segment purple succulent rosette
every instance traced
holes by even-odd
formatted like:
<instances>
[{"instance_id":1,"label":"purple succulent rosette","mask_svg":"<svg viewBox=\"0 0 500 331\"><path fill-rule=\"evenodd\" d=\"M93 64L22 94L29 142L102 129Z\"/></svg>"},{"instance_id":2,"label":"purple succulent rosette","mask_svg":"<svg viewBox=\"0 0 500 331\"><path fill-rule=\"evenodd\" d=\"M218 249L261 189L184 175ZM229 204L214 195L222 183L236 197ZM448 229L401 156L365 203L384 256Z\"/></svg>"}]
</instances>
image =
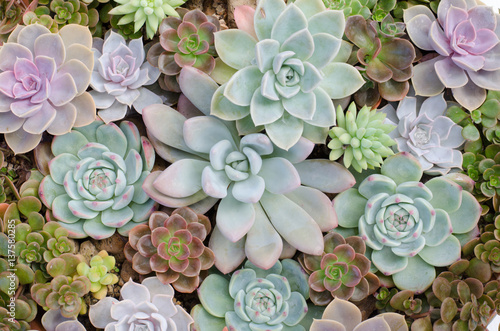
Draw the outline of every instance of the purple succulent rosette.
<instances>
[{"instance_id":1,"label":"purple succulent rosette","mask_svg":"<svg viewBox=\"0 0 500 331\"><path fill-rule=\"evenodd\" d=\"M128 44L121 35L110 30L106 35L104 40L94 37L93 47L95 66L90 84L93 89L90 93L95 101L99 116L106 123L123 119L132 105L136 111L141 114L143 108L152 104L162 104L162 99L150 90L144 87L153 84L157 81L160 74L159 70L150 65L145 59L145 52L142 39L131 40Z\"/></svg>"},{"instance_id":2,"label":"purple succulent rosette","mask_svg":"<svg viewBox=\"0 0 500 331\"><path fill-rule=\"evenodd\" d=\"M385 123L396 125L397 129L388 134L397 142L395 149L400 152L408 152L417 158L425 173L432 175L445 175L453 168L461 168L463 159L460 147L466 142L462 136L462 128L446 116L447 104L442 94L429 98L405 97L398 105L396 110L390 103L380 110L387 114Z\"/></svg>"},{"instance_id":3,"label":"purple succulent rosette","mask_svg":"<svg viewBox=\"0 0 500 331\"><path fill-rule=\"evenodd\" d=\"M469 110L473 110L479 107L484 101L486 97L486 90L500 90L500 28L498 24L500 14L495 14L492 8L476 4L475 0L442 0L438 8L438 14L437 21L429 8L421 5L412 7L404 11L404 20L407 26L407 31L414 44L422 50L438 52L436 57L421 63L414 67L414 74L412 82L417 95L432 96L439 94L446 88L451 88L455 99L463 106Z\"/></svg>"},{"instance_id":4,"label":"purple succulent rosette","mask_svg":"<svg viewBox=\"0 0 500 331\"><path fill-rule=\"evenodd\" d=\"M86 91L90 81L93 64L91 48L92 38L89 29L79 25L71 24L64 27L57 33L52 33L42 25L19 26L13 31L7 42L0 48L0 133L4 133L6 142L15 153L27 153L38 145L45 131L53 135L61 135L69 132L72 128L88 125L95 119L96 108L91 97Z\"/></svg>"}]
</instances>

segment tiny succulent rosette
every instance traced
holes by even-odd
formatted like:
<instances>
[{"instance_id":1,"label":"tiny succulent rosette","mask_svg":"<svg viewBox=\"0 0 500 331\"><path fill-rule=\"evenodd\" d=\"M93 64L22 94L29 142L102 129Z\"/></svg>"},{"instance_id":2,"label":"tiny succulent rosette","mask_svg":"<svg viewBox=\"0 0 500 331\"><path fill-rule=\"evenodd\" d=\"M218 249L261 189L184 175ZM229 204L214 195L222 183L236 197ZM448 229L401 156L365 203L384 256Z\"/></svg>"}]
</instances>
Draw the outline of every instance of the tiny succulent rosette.
<instances>
[{"instance_id":1,"label":"tiny succulent rosette","mask_svg":"<svg viewBox=\"0 0 500 331\"><path fill-rule=\"evenodd\" d=\"M176 290L183 293L191 293L200 285L200 271L209 269L214 263L214 253L203 243L211 229L210 221L206 216L196 213L189 208L183 207L173 211L171 216L163 212L155 212L150 216L149 224L138 225L129 232L129 241L125 248L125 256L132 264L132 268L140 274L146 275L155 271L158 278L164 284L171 284Z\"/></svg>"},{"instance_id":2,"label":"tiny succulent rosette","mask_svg":"<svg viewBox=\"0 0 500 331\"><path fill-rule=\"evenodd\" d=\"M368 319L362 322L362 314L357 306L350 302L336 297L326 308L321 319L315 319L311 326L310 331L344 331L348 330L365 331L381 330L392 331L408 331L408 327L404 315L393 313L384 313Z\"/></svg>"},{"instance_id":3,"label":"tiny succulent rosette","mask_svg":"<svg viewBox=\"0 0 500 331\"><path fill-rule=\"evenodd\" d=\"M261 331L272 329L305 331L304 327L299 324L308 311L306 301L308 297L308 290L307 277L297 262L286 258L268 270L263 270L256 267L251 263L247 261L243 269L235 271L229 280L222 276L215 274L209 275L202 284L198 292L201 304L194 307L191 313L195 321L194 328L199 331L219 331L227 326L229 330L248 331L252 330Z\"/></svg>"},{"instance_id":4,"label":"tiny succulent rosette","mask_svg":"<svg viewBox=\"0 0 500 331\"><path fill-rule=\"evenodd\" d=\"M76 129L65 135L54 138L51 147L53 156L48 165L50 172L41 182L39 190L40 197L45 206L51 210L51 217L69 231L69 238L84 238L89 236L95 239L102 239L112 236L116 230L123 235L127 235L128 231L137 224L146 222L149 216L156 208L156 204L143 191L141 187L145 178L150 172L154 163L155 153L148 139L141 136L136 126L129 121L122 121L119 127L113 123L105 124L101 121L96 121L89 125Z\"/></svg>"},{"instance_id":5,"label":"tiny succulent rosette","mask_svg":"<svg viewBox=\"0 0 500 331\"><path fill-rule=\"evenodd\" d=\"M437 12L437 20L429 8L421 5L411 7L404 12L404 19L409 37L417 47L423 50L437 52L437 56L415 66L412 83L417 95L428 96L433 96L442 92L444 88L451 88L454 98L463 106L471 111L479 107L484 101L486 97L486 90L500 90L500 63L498 59L500 52L498 21L499 15L494 12L493 8L481 5L477 5L475 0L441 0Z\"/></svg>"},{"instance_id":6,"label":"tiny succulent rosette","mask_svg":"<svg viewBox=\"0 0 500 331\"><path fill-rule=\"evenodd\" d=\"M7 40L10 33L20 24L22 24L22 19L24 14L35 9L38 5L38 1L22 0L18 1L14 0L10 0L4 1L0 4L0 45Z\"/></svg>"},{"instance_id":7,"label":"tiny succulent rosette","mask_svg":"<svg viewBox=\"0 0 500 331\"><path fill-rule=\"evenodd\" d=\"M309 275L310 297L312 302L316 305L327 305L333 298L337 298L354 301L360 301L372 294L378 289L379 285L378 277L374 274L369 272L371 263L369 259L364 256L366 249L365 244L361 238L355 236L344 238L338 233L330 232L324 238L325 252L319 256L304 254L299 257L299 262L304 269Z\"/></svg>"},{"instance_id":8,"label":"tiny succulent rosette","mask_svg":"<svg viewBox=\"0 0 500 331\"><path fill-rule=\"evenodd\" d=\"M106 123L122 119L127 115L127 111L133 106L136 111L141 114L144 107L156 103L162 104L162 99L157 95L145 87L156 82L160 74L158 69L150 65L145 59L145 52L142 39L135 39L128 42L119 34L111 30L106 35L104 40L94 37L93 48L95 65L90 85L93 89L90 93L97 107L99 116Z\"/></svg>"},{"instance_id":9,"label":"tiny succulent rosette","mask_svg":"<svg viewBox=\"0 0 500 331\"><path fill-rule=\"evenodd\" d=\"M329 134L332 139L327 145L331 150L329 158L333 161L343 156L343 162L346 167L352 166L356 171L360 172L367 169L373 169L380 166L383 162L383 158L394 154L390 146L397 144L388 134L395 129L394 125L384 123L385 115L384 113L375 109L365 106L358 113L354 101L349 107L345 114L339 105L336 112L337 118L337 126L330 129Z\"/></svg>"},{"instance_id":10,"label":"tiny succulent rosette","mask_svg":"<svg viewBox=\"0 0 500 331\"><path fill-rule=\"evenodd\" d=\"M381 168L381 174L372 174L361 182L358 189L350 189L338 195L333 201L340 227L357 229L361 237L372 251L367 255L375 267L385 275L391 275L396 286L401 289L407 289L420 293L430 286L436 275L435 267L449 266L460 258L461 244L455 235L467 233L475 228L481 214L481 207L474 197L451 179L444 177L435 177L424 184L420 182L423 172L418 160L405 151L386 159Z\"/></svg>"},{"instance_id":11,"label":"tiny succulent rosette","mask_svg":"<svg viewBox=\"0 0 500 331\"><path fill-rule=\"evenodd\" d=\"M94 298L101 299L105 297L107 293L107 286L116 284L119 280L116 274L111 273L115 268L115 259L113 256L109 256L106 251L102 251L90 259L90 266L85 262L80 262L77 266L77 274L88 278L91 283L90 290Z\"/></svg>"},{"instance_id":12,"label":"tiny succulent rosette","mask_svg":"<svg viewBox=\"0 0 500 331\"><path fill-rule=\"evenodd\" d=\"M144 110L143 117L150 137L159 155L173 164L163 171L156 171L147 177L143 187L147 194L162 205L175 208L189 206L201 214L207 211L218 201L222 200L217 209L216 224L210 240L210 248L216 253L215 265L226 274L241 264L246 256L260 268L270 268L276 263L283 249L283 238L291 247L291 255L296 249L309 254L321 254L323 250L322 233L336 227L336 216L325 194L321 192L338 193L354 185L354 176L338 163L318 159L306 160L315 144L303 138L288 152L275 147L266 135L259 133L250 134L240 138L232 122L224 122L212 116L198 116L187 119L178 112L165 105L153 105Z\"/></svg>"},{"instance_id":13,"label":"tiny succulent rosette","mask_svg":"<svg viewBox=\"0 0 500 331\"><path fill-rule=\"evenodd\" d=\"M325 143L328 128L335 124L335 109L331 99L338 99L346 97L358 90L364 83L362 76L353 66L345 63L350 53L350 46L342 41L345 23L344 14L339 11L327 10L321 0L298 0L287 5L282 0L264 0L259 2L256 9L244 8L234 17L240 29L230 29L215 33L215 47L223 65L216 67L212 76L232 76L228 79L215 79L222 84L214 93L211 102L211 114L227 121L236 121L239 133L244 134L260 131L265 128L267 134L273 143L280 148L288 151L302 136L316 143ZM215 85L206 78L198 84L192 85L190 80L183 81L181 73L180 82L181 89L191 102L198 106L198 85L205 84L204 90Z\"/></svg>"},{"instance_id":14,"label":"tiny succulent rosette","mask_svg":"<svg viewBox=\"0 0 500 331\"><path fill-rule=\"evenodd\" d=\"M160 25L160 42L153 45L148 52L147 57L148 61L154 66L158 68L163 75L159 82L161 87L166 90L174 92L181 92L178 82L178 76L182 68L186 66L191 66L208 74L211 74L215 66L215 56L217 55L214 44L214 33L221 29L220 23L216 17L206 15L198 9L190 11L183 8L179 8L175 11L179 12L180 18L174 17L165 18Z\"/></svg>"},{"instance_id":15,"label":"tiny succulent rosette","mask_svg":"<svg viewBox=\"0 0 500 331\"><path fill-rule=\"evenodd\" d=\"M442 94L425 99L423 98L407 97L400 102L395 110L390 104L380 110L388 115L384 122L398 127L389 134L396 142L397 151L410 153L417 158L425 173L432 175L445 175L453 168L461 168L463 159L460 148L466 142L462 136L462 128L446 116L447 104Z\"/></svg>"},{"instance_id":16,"label":"tiny succulent rosette","mask_svg":"<svg viewBox=\"0 0 500 331\"><path fill-rule=\"evenodd\" d=\"M89 313L91 324L97 328L109 330L149 330L153 331L166 330L189 331L193 321L192 317L180 306L174 303L174 290L170 285L161 283L156 277L151 277L143 280L141 284L135 282L131 279L123 285L120 291L121 295L121 301L111 297L106 297L94 305L90 306Z\"/></svg>"},{"instance_id":17,"label":"tiny succulent rosette","mask_svg":"<svg viewBox=\"0 0 500 331\"><path fill-rule=\"evenodd\" d=\"M96 109L91 96L86 91L90 81L93 64L91 48L92 38L88 28L71 24L61 29L57 34L53 34L46 28L40 25L20 26L11 35L8 40L0 49L0 133L4 133L6 142L15 153L24 153L30 151L36 147L45 131L53 135L61 135L67 133L74 127L79 127L90 124L95 118Z\"/></svg>"},{"instance_id":18,"label":"tiny succulent rosette","mask_svg":"<svg viewBox=\"0 0 500 331\"><path fill-rule=\"evenodd\" d=\"M109 13L111 15L124 15L118 22L119 25L125 25L133 22L134 26L134 32L139 31L145 24L147 38L152 39L156 33L162 19L166 16L170 16L179 17L179 14L174 9L184 4L185 0L115 0L119 5L113 8Z\"/></svg>"}]
</instances>

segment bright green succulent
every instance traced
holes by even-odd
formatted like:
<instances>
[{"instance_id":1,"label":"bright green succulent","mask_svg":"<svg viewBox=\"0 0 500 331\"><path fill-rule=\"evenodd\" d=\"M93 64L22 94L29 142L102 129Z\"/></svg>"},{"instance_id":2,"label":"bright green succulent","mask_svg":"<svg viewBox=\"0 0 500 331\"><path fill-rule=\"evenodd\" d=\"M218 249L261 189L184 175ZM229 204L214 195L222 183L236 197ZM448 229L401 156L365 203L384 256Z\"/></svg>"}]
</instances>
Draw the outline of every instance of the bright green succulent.
<instances>
[{"instance_id":1,"label":"bright green succulent","mask_svg":"<svg viewBox=\"0 0 500 331\"><path fill-rule=\"evenodd\" d=\"M146 25L146 32L147 38L152 39L157 31L161 21L167 16L179 17L179 15L174 9L184 4L185 0L115 0L119 5L111 10L108 14L115 15L124 15L118 22L119 26L134 22L134 32L138 32L145 23Z\"/></svg>"},{"instance_id":2,"label":"bright green succulent","mask_svg":"<svg viewBox=\"0 0 500 331\"><path fill-rule=\"evenodd\" d=\"M106 251L101 251L90 260L90 266L83 262L77 265L77 272L79 276L87 277L90 281L90 292L92 292L92 296L97 299L101 299L105 297L107 293L107 286L116 284L119 280L117 275L110 271L114 271L116 262L114 256L109 256Z\"/></svg>"},{"instance_id":3,"label":"bright green succulent","mask_svg":"<svg viewBox=\"0 0 500 331\"><path fill-rule=\"evenodd\" d=\"M46 246L46 250L44 254L44 258L47 263L54 258L58 257L62 254L67 253L74 253L75 249L75 242L71 239L68 238L69 233L68 230L62 227L56 222L49 222L44 226L44 230L50 234L51 238L47 240Z\"/></svg>"},{"instance_id":4,"label":"bright green succulent","mask_svg":"<svg viewBox=\"0 0 500 331\"><path fill-rule=\"evenodd\" d=\"M334 10L342 10L345 16L347 17L355 15L362 15L366 20L370 18L372 14L371 10L374 8L377 3L377 0L323 0L324 5L328 8Z\"/></svg>"},{"instance_id":5,"label":"bright green succulent","mask_svg":"<svg viewBox=\"0 0 500 331\"><path fill-rule=\"evenodd\" d=\"M397 293L391 298L390 302L390 306L396 310L402 311L407 315L419 314L422 310L422 299L415 297L415 292L408 290L404 290Z\"/></svg>"},{"instance_id":6,"label":"bright green succulent","mask_svg":"<svg viewBox=\"0 0 500 331\"><path fill-rule=\"evenodd\" d=\"M460 258L461 244L455 235L466 233L474 229L480 217L481 207L475 198L458 184L446 177L435 177L424 184L420 182L423 172L419 163L412 155L403 152L386 159L381 168L381 174L372 174L362 181L357 189L350 189L337 195L333 201L340 227L356 229L372 252L367 254L376 268L386 275L390 275L398 288L421 292L430 286L436 275L435 267L449 266Z\"/></svg>"},{"instance_id":7,"label":"bright green succulent","mask_svg":"<svg viewBox=\"0 0 500 331\"><path fill-rule=\"evenodd\" d=\"M467 152L463 154L463 167L464 171L469 177L475 181L474 196L481 202L486 201L494 197L498 197L500 190L500 145L488 145L484 151L484 155L481 153L477 153Z\"/></svg>"},{"instance_id":8,"label":"bright green succulent","mask_svg":"<svg viewBox=\"0 0 500 331\"><path fill-rule=\"evenodd\" d=\"M352 166L356 171L360 172L367 169L373 169L380 166L383 162L383 158L395 154L390 147L397 143L387 135L395 128L395 126L383 123L386 115L383 113L365 106L357 113L355 102L352 102L345 114L339 105L337 109L337 126L332 128L328 133L332 139L327 146L332 150L330 153L330 160L335 161L343 155L343 162L346 167Z\"/></svg>"}]
</instances>

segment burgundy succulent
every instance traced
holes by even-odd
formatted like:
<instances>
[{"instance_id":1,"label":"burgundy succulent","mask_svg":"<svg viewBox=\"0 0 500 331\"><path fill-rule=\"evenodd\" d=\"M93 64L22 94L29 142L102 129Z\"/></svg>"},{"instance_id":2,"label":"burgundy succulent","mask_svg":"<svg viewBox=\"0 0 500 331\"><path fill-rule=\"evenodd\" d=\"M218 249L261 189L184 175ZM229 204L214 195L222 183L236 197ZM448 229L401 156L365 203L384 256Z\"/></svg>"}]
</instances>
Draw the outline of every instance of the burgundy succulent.
<instances>
[{"instance_id":1,"label":"burgundy succulent","mask_svg":"<svg viewBox=\"0 0 500 331\"><path fill-rule=\"evenodd\" d=\"M176 92L180 92L180 88L177 81L177 77L183 67L188 66L194 67L208 74L211 73L215 66L215 61L214 56L217 55L214 44L214 33L220 30L220 24L217 18L213 16L208 16L198 9L190 11L183 8L178 8L177 11L181 18L171 17L165 18L160 25L160 42L152 46L147 55L147 59L153 66L158 67L163 76L160 80L160 86L166 90Z\"/></svg>"},{"instance_id":2,"label":"burgundy succulent","mask_svg":"<svg viewBox=\"0 0 500 331\"><path fill-rule=\"evenodd\" d=\"M299 261L306 272L309 274L310 298L315 305L326 305L336 297L346 300L359 301L374 293L379 288L379 278L369 271L370 267L370 260L363 255L366 249L364 241L359 237L349 237L345 239L339 233L328 233L324 238L325 249L323 254L319 256L304 254L299 257Z\"/></svg>"},{"instance_id":3,"label":"burgundy succulent","mask_svg":"<svg viewBox=\"0 0 500 331\"><path fill-rule=\"evenodd\" d=\"M214 264L214 253L202 243L212 228L210 222L206 216L197 214L189 208L185 207L174 210L171 216L163 212L155 212L151 215L148 225L144 224L134 227L129 234L129 241L125 247L126 258L132 262L133 269L142 275L146 275L154 271L161 282L165 284L171 283L176 290L183 293L191 293L199 286L200 280L199 275L200 271L209 269Z\"/></svg>"}]
</instances>

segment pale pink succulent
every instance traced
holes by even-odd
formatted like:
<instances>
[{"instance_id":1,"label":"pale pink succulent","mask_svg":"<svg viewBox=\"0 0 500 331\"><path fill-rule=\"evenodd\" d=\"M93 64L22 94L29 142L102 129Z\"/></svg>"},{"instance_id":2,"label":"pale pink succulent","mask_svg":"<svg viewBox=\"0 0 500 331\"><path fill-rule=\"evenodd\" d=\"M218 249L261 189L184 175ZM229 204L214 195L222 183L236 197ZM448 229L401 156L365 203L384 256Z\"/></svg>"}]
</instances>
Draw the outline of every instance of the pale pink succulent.
<instances>
[{"instance_id":1,"label":"pale pink succulent","mask_svg":"<svg viewBox=\"0 0 500 331\"><path fill-rule=\"evenodd\" d=\"M417 95L432 96L439 94L446 88L451 88L455 98L461 105L470 110L478 108L484 101L486 97L486 90L500 90L500 28L497 24L500 20L500 14L494 12L492 8L477 4L475 0L442 0L439 5L436 19L430 9L424 6L412 6L404 12L404 18L409 36L416 46L424 50L437 52L438 56L415 66L412 81Z\"/></svg>"},{"instance_id":2,"label":"pale pink succulent","mask_svg":"<svg viewBox=\"0 0 500 331\"><path fill-rule=\"evenodd\" d=\"M25 153L36 147L45 131L53 135L63 135L73 128L90 124L95 119L96 109L92 98L86 91L89 84L93 67L93 58L91 50L92 38L88 28L70 23L57 33L52 33L46 28L40 25L18 26L0 50L0 133L4 133L7 144L16 153Z\"/></svg>"}]
</instances>

